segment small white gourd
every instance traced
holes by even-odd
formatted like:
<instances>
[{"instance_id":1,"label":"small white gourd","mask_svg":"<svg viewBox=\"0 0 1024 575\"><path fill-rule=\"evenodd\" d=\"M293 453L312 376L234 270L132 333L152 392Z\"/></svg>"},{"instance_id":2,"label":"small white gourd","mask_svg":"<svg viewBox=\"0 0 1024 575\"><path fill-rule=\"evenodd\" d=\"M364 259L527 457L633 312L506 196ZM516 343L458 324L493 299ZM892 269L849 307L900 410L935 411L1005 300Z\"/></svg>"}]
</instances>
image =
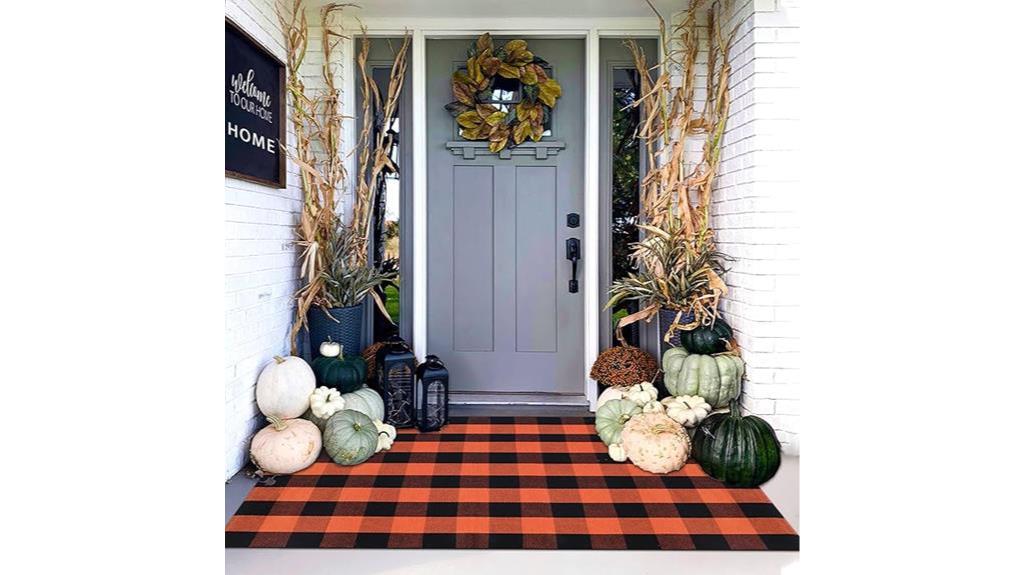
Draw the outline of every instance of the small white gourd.
<instances>
[{"instance_id":1,"label":"small white gourd","mask_svg":"<svg viewBox=\"0 0 1024 575\"><path fill-rule=\"evenodd\" d=\"M395 427L389 424L384 423L380 420L373 420L374 425L377 427L378 433L378 443L376 452L390 449L397 435L397 431Z\"/></svg>"},{"instance_id":2,"label":"small white gourd","mask_svg":"<svg viewBox=\"0 0 1024 575\"><path fill-rule=\"evenodd\" d=\"M329 340L324 342L319 347L319 352L322 357L341 357L343 352L343 347L340 343Z\"/></svg>"},{"instance_id":3,"label":"small white gourd","mask_svg":"<svg viewBox=\"0 0 1024 575\"><path fill-rule=\"evenodd\" d=\"M610 458L614 461L619 462L623 462L627 460L627 457L623 448L621 444L612 444L608 446L608 453Z\"/></svg>"},{"instance_id":4,"label":"small white gourd","mask_svg":"<svg viewBox=\"0 0 1024 575\"><path fill-rule=\"evenodd\" d=\"M335 412L340 411L345 408L345 400L337 389L321 386L314 390L310 397L310 409L315 416L325 420L330 418Z\"/></svg>"},{"instance_id":5,"label":"small white gourd","mask_svg":"<svg viewBox=\"0 0 1024 575\"><path fill-rule=\"evenodd\" d=\"M712 410L709 403L699 396L681 395L683 396L669 397L662 400L666 413L669 417L687 428L693 428L706 418Z\"/></svg>"},{"instance_id":6,"label":"small white gourd","mask_svg":"<svg viewBox=\"0 0 1024 575\"><path fill-rule=\"evenodd\" d=\"M656 388L649 382L645 382L629 387L624 397L642 407L655 400L656 402L658 393Z\"/></svg>"}]
</instances>

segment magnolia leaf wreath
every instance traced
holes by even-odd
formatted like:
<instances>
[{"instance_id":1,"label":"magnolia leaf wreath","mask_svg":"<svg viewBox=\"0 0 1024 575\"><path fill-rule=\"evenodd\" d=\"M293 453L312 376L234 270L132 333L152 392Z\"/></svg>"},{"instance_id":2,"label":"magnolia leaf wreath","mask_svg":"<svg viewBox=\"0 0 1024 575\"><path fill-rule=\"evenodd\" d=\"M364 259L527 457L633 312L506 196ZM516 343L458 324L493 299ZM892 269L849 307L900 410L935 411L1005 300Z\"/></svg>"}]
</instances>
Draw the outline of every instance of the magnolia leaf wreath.
<instances>
[{"instance_id":1,"label":"magnolia leaf wreath","mask_svg":"<svg viewBox=\"0 0 1024 575\"><path fill-rule=\"evenodd\" d=\"M495 48L490 33L485 33L470 47L465 70L459 70L452 74L452 89L455 100L445 106L460 126L462 137L469 140L489 140L489 150L494 154L505 148L511 139L513 146L520 144L528 137L537 143L543 135L544 125L562 91L557 81L547 75L544 68L547 62L531 53L523 39L511 40L501 47ZM490 102L495 80L497 76L521 82L522 99L514 106L503 110Z\"/></svg>"}]
</instances>

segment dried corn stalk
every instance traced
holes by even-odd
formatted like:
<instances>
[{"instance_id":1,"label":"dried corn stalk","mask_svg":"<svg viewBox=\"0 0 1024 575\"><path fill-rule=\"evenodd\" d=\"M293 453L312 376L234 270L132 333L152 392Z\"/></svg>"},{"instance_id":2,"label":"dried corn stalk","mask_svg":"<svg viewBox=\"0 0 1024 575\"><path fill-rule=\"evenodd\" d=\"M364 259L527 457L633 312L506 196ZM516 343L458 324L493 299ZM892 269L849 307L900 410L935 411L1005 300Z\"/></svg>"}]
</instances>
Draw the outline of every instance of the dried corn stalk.
<instances>
[{"instance_id":1,"label":"dried corn stalk","mask_svg":"<svg viewBox=\"0 0 1024 575\"><path fill-rule=\"evenodd\" d=\"M641 271L613 283L608 308L623 300L638 300L641 310L619 320L617 331L634 322L653 318L660 307L677 310L676 320L668 331L666 341L677 329L688 329L715 321L719 299L727 290L721 277L723 254L716 251L713 231L710 226L710 209L714 179L719 165L721 143L729 109L728 81L730 73L729 50L737 29L725 34L721 30L722 7L717 1L707 8L707 37L699 33L697 16L704 8L705 0L691 0L681 20L668 31L662 15L647 1L659 18L663 52L652 66L643 50L633 41L627 41L640 76L640 96L633 105L641 108L644 120L636 132L646 147L647 172L640 185L645 239L635 244L631 256ZM699 113L695 102L697 58L703 48L708 54L706 99ZM696 138L704 140L700 155L687 154L686 144ZM683 312L692 312L696 319L684 325L678 322Z\"/></svg>"},{"instance_id":2,"label":"dried corn stalk","mask_svg":"<svg viewBox=\"0 0 1024 575\"><path fill-rule=\"evenodd\" d=\"M347 174L345 170L342 137L342 124L347 117L342 114L340 92L335 83L335 65L333 55L339 43L348 37L337 31L336 18L344 9L359 6L349 3L327 3L320 8L320 26L323 61L320 73L324 84L311 95L304 84L299 71L307 53L309 33L303 0L291 0L290 4L278 4L277 15L286 40L287 58L287 75L286 88L292 99L291 119L295 135L294 150L284 147L300 170L300 180L303 193L303 207L297 229L297 245L302 249L300 277L304 284L297 293L296 317L290 333L291 352L297 353L298 334L305 325L307 313L312 306L330 307L337 298L325 292L331 273L338 268L337 254L332 254L330 246L338 242L339 227L336 192L345 190ZM358 236L346 244L355 246L346 257L353 273L367 265L366 250L369 240L369 211L358 207L372 203L373 187L366 188L361 183L357 187L355 218L341 232L354 233ZM402 84L399 78L393 97L389 88L389 103L393 108ZM363 178L365 152L360 155L360 183ZM361 137L358 145L365 150L369 139ZM400 68L403 73L405 68L403 49ZM368 47L368 42L364 40L364 52Z\"/></svg>"}]
</instances>

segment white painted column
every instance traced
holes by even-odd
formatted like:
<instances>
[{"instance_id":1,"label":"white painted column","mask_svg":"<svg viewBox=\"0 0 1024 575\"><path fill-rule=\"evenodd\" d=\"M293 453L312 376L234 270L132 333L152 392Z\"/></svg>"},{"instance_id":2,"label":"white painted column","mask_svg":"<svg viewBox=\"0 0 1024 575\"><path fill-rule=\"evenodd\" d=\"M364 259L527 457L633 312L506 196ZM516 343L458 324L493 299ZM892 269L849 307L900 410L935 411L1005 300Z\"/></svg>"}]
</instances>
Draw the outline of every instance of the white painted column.
<instances>
[{"instance_id":1,"label":"white painted column","mask_svg":"<svg viewBox=\"0 0 1024 575\"><path fill-rule=\"evenodd\" d=\"M413 165L413 318L413 351L421 362L425 359L427 348L427 180L426 85L425 52L425 37L423 29L415 29L412 33Z\"/></svg>"},{"instance_id":2,"label":"white painted column","mask_svg":"<svg viewBox=\"0 0 1024 575\"><path fill-rule=\"evenodd\" d=\"M589 368L595 360L599 351L600 296L599 291L599 257L600 253L599 234L599 136L600 132L599 97L600 64L599 55L599 34L597 28L590 28L587 33L586 46L585 163L583 266L584 280L584 361L582 378L584 383L586 396L592 410L596 410L597 390L596 382L589 378Z\"/></svg>"}]
</instances>

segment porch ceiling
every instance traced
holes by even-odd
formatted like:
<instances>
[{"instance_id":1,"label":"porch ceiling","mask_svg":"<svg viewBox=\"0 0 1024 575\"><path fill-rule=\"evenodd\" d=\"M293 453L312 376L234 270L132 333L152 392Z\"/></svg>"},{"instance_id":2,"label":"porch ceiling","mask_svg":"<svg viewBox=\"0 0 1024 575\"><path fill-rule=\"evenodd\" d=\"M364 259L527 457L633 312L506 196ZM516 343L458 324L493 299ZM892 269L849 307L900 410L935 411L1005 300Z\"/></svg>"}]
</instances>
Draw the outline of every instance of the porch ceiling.
<instances>
[{"instance_id":1,"label":"porch ceiling","mask_svg":"<svg viewBox=\"0 0 1024 575\"><path fill-rule=\"evenodd\" d=\"M456 18L463 17L615 17L648 17L652 15L650 8L644 0L525 0L355 0L362 8L357 11L360 17ZM650 0L667 19L672 13L684 9L686 4L685 0ZM320 0L321 5L335 0Z\"/></svg>"}]
</instances>

